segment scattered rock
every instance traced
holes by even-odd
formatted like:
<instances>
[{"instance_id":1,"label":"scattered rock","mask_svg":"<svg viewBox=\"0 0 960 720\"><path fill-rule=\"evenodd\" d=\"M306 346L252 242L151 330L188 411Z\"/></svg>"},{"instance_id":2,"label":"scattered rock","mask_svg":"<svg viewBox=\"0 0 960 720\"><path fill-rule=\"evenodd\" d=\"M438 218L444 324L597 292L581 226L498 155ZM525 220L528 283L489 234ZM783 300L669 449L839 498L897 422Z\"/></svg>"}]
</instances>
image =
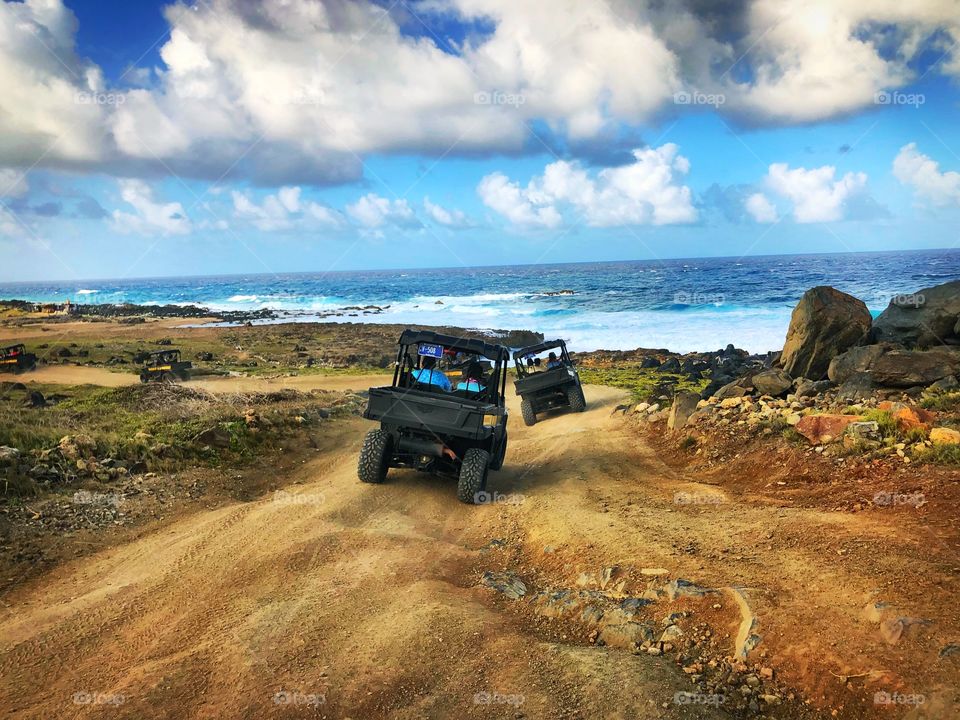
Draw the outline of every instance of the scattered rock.
<instances>
[{"instance_id":1,"label":"scattered rock","mask_svg":"<svg viewBox=\"0 0 960 720\"><path fill-rule=\"evenodd\" d=\"M795 427L796 431L802 435L813 445L820 445L829 443L840 439L848 426L852 423L862 421L863 417L850 415L808 415L802 417Z\"/></svg>"},{"instance_id":2,"label":"scattered rock","mask_svg":"<svg viewBox=\"0 0 960 720\"><path fill-rule=\"evenodd\" d=\"M778 397L787 393L793 386L793 380L785 371L778 369L772 369L754 375L752 379L753 386L758 393L762 395L769 395L773 397Z\"/></svg>"},{"instance_id":3,"label":"scattered rock","mask_svg":"<svg viewBox=\"0 0 960 720\"><path fill-rule=\"evenodd\" d=\"M960 444L960 431L948 428L933 428L930 432L929 439L933 444L950 445Z\"/></svg>"},{"instance_id":4,"label":"scattered rock","mask_svg":"<svg viewBox=\"0 0 960 720\"><path fill-rule=\"evenodd\" d=\"M680 429L686 425L691 415L696 411L700 398L699 393L687 392L679 392L674 398L673 404L670 410L667 422L668 428L672 430Z\"/></svg>"},{"instance_id":5,"label":"scattered rock","mask_svg":"<svg viewBox=\"0 0 960 720\"><path fill-rule=\"evenodd\" d=\"M481 580L484 585L501 593L512 599L517 600L527 594L527 588L524 582L515 574L511 572L503 572L485 571Z\"/></svg>"}]
</instances>

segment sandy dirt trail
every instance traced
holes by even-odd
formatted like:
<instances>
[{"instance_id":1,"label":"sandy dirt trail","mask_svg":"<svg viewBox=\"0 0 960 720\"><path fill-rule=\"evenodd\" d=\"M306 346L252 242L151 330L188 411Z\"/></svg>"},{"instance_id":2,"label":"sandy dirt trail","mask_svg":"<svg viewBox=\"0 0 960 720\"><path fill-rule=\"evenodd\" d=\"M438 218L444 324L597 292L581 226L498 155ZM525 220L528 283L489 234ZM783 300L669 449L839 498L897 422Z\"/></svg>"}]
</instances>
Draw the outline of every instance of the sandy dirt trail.
<instances>
[{"instance_id":1,"label":"sandy dirt trail","mask_svg":"<svg viewBox=\"0 0 960 720\"><path fill-rule=\"evenodd\" d=\"M213 393L250 392L266 392L287 388L305 391L316 389L339 391L351 390L358 391L376 385L390 382L390 375L356 374L308 374L293 376L261 377L253 376L235 377L199 376L188 381L185 386L203 389ZM75 385L89 384L107 387L120 387L139 384L139 378L137 374L111 371L105 368L68 365L47 365L30 372L21 374L0 373L0 381L12 382Z\"/></svg>"},{"instance_id":2,"label":"sandy dirt trail","mask_svg":"<svg viewBox=\"0 0 960 720\"><path fill-rule=\"evenodd\" d=\"M500 596L476 585L491 539L513 533L532 516L549 510L555 500L531 499L528 507L510 504L468 507L457 502L452 482L395 470L385 486L361 486L355 475L356 452L368 424L358 420L355 443L305 465L289 495L269 497L191 516L137 541L64 566L6 597L0 623L0 706L12 717L251 718L271 717L396 718L531 717L679 717L683 708L660 708L676 691L690 688L669 661L573 644L549 642L531 632ZM591 409L572 423L542 423L529 429L513 423L508 468L496 476L496 488L552 496L584 492L582 474L602 470L595 464L554 477L559 468L548 462L566 443L581 443L600 454L618 437L610 406L621 394L606 388L590 388ZM504 702L476 703L475 695L498 692Z\"/></svg>"},{"instance_id":3,"label":"sandy dirt trail","mask_svg":"<svg viewBox=\"0 0 960 720\"><path fill-rule=\"evenodd\" d=\"M5 596L0 621L0 707L13 717L248 718L516 718L629 718L712 717L712 709L672 704L674 693L692 687L669 659L587 646L583 631L565 638L547 634L519 604L478 585L483 570L508 566L532 583L531 591L575 586L582 575L599 575L603 567L659 568L710 587L740 586L757 617L761 647L781 678L816 701L822 692L837 696L836 676L884 669L889 687L904 687L899 676L925 677L926 717L952 717L955 702L948 663L937 662L938 628L957 628L957 608L918 599L909 591L912 573L949 582L956 553L931 552L936 536L920 548L904 540L895 555L905 564L901 584L885 584L883 599L931 622L905 653L887 646L858 616L871 591L884 584L875 542L896 543L897 520L789 507L698 482L665 466L622 417L610 412L625 396L612 388L589 386L585 414L558 413L527 429L519 420L518 403L511 395L510 444L504 470L491 475L488 491L512 494L512 502L470 507L457 503L453 482L395 469L384 486L362 486L355 477L356 454L369 423L352 418L351 443L307 463L290 479L286 493L189 516L143 538L60 567ZM734 602L719 594L721 610L696 615L729 632L731 650L741 616ZM124 699L117 705L73 703L76 692ZM475 703L477 693L494 693L523 705ZM717 502L676 504L680 492ZM871 707L843 717L874 717ZM675 608L657 603L657 619Z\"/></svg>"}]
</instances>

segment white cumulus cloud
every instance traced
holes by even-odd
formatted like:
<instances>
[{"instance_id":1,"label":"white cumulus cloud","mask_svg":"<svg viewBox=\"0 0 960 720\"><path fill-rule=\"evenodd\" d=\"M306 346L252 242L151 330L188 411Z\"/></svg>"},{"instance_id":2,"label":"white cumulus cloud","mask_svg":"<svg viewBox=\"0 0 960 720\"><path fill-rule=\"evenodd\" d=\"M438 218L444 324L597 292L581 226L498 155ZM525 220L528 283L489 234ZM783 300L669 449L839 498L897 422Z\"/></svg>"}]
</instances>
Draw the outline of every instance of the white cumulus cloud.
<instances>
[{"instance_id":1,"label":"white cumulus cloud","mask_svg":"<svg viewBox=\"0 0 960 720\"><path fill-rule=\"evenodd\" d=\"M589 226L600 227L650 224L657 225L695 222L697 217L690 188L682 184L682 178L689 170L689 161L679 153L676 145L669 143L657 148L638 149L633 152L634 162L622 166L605 168L593 175L576 163L561 160L546 166L543 175L536 177L524 188L501 173L494 173L483 178L477 191L485 204L517 225L526 226L556 227L562 223L561 207L569 207L578 213Z\"/></svg>"},{"instance_id":2,"label":"white cumulus cloud","mask_svg":"<svg viewBox=\"0 0 960 720\"><path fill-rule=\"evenodd\" d=\"M389 200L370 192L346 207L347 214L363 227L369 229L378 229L388 225L393 225L401 227L419 227L420 223L406 199Z\"/></svg>"},{"instance_id":3,"label":"white cumulus cloud","mask_svg":"<svg viewBox=\"0 0 960 720\"><path fill-rule=\"evenodd\" d=\"M465 228L472 225L470 218L462 211L458 209L448 209L441 206L430 201L429 197L425 197L423 202L424 208L428 216L436 223L447 227L456 228Z\"/></svg>"},{"instance_id":4,"label":"white cumulus cloud","mask_svg":"<svg viewBox=\"0 0 960 720\"><path fill-rule=\"evenodd\" d=\"M750 195L744 202L744 207L754 220L759 223L771 223L777 221L778 215L775 207L772 203L763 193L758 192Z\"/></svg>"},{"instance_id":5,"label":"white cumulus cloud","mask_svg":"<svg viewBox=\"0 0 960 720\"><path fill-rule=\"evenodd\" d=\"M840 178L836 179L836 168L828 165L813 169L808 169L800 167L792 169L785 163L771 164L765 181L771 191L789 200L793 205L793 216L796 221L802 223L826 222L842 220L848 200L866 191L867 175L861 172L849 172Z\"/></svg>"},{"instance_id":6,"label":"white cumulus cloud","mask_svg":"<svg viewBox=\"0 0 960 720\"><path fill-rule=\"evenodd\" d=\"M261 204L257 204L246 192L235 191L231 192L235 217L241 220L250 222L257 228L266 232L288 230L297 227L325 226L334 227L341 225L344 219L336 210L312 201L303 202L301 198L301 188L296 186L286 186L279 189L277 193L266 196Z\"/></svg>"},{"instance_id":7,"label":"white cumulus cloud","mask_svg":"<svg viewBox=\"0 0 960 720\"><path fill-rule=\"evenodd\" d=\"M960 205L960 173L953 171L941 171L938 163L928 156L918 151L915 143L911 143L901 148L893 163L893 174L903 184L912 188L916 197L938 207L956 206Z\"/></svg>"},{"instance_id":8,"label":"white cumulus cloud","mask_svg":"<svg viewBox=\"0 0 960 720\"><path fill-rule=\"evenodd\" d=\"M189 233L193 228L180 202L163 203L155 201L152 189L144 182L139 180L123 179L118 182L123 200L135 210L131 213L115 209L112 215L114 226L118 231L148 235L176 235Z\"/></svg>"}]
</instances>

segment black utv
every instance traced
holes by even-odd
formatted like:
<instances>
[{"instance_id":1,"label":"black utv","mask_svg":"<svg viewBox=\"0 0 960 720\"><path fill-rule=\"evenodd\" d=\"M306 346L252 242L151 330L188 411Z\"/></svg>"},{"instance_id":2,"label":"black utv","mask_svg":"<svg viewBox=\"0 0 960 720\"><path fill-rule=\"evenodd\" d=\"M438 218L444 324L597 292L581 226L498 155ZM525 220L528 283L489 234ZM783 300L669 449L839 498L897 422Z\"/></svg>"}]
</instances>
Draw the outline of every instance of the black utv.
<instances>
[{"instance_id":1,"label":"black utv","mask_svg":"<svg viewBox=\"0 0 960 720\"><path fill-rule=\"evenodd\" d=\"M181 361L181 352L176 349L169 349L148 354L141 369L140 376L141 383L156 382L175 382L189 379L192 366L191 361Z\"/></svg>"},{"instance_id":2,"label":"black utv","mask_svg":"<svg viewBox=\"0 0 960 720\"><path fill-rule=\"evenodd\" d=\"M0 360L0 372L11 372L18 373L34 369L36 365L37 359L36 355L32 353L27 353L24 344L19 344L3 348Z\"/></svg>"},{"instance_id":3,"label":"black utv","mask_svg":"<svg viewBox=\"0 0 960 720\"><path fill-rule=\"evenodd\" d=\"M358 477L364 483L383 483L389 468L408 468L440 474L449 474L458 477L457 498L464 503L476 503L485 488L489 470L499 470L503 464L507 446L507 414L505 394L509 349L480 340L443 335L431 331L408 329L401 334L392 385L371 388L364 417L379 422L381 427L367 433L359 458Z\"/></svg>"},{"instance_id":4,"label":"black utv","mask_svg":"<svg viewBox=\"0 0 960 720\"><path fill-rule=\"evenodd\" d=\"M521 410L524 422L528 427L537 423L537 414L548 409L569 406L573 411L582 412L587 408L580 378L563 340L557 339L517 350L513 354L518 379L514 382L517 395L521 397Z\"/></svg>"}]
</instances>

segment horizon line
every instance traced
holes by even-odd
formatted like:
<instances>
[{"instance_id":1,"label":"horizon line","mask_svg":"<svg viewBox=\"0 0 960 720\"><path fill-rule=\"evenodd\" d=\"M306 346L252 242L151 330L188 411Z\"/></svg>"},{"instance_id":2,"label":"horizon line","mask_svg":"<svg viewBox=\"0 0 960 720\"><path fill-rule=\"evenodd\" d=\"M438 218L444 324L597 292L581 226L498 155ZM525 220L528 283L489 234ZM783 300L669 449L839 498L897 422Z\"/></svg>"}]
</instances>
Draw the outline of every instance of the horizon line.
<instances>
[{"instance_id":1,"label":"horizon line","mask_svg":"<svg viewBox=\"0 0 960 720\"><path fill-rule=\"evenodd\" d=\"M222 274L170 275L66 279L0 280L0 286L26 285L44 283L63 285L70 283L129 282L155 280L227 278L246 276L313 275L333 275L363 272L384 273L432 272L446 270L461 270L587 265L598 265L624 263L658 263L688 260L735 260L789 257L811 257L824 256L890 254L901 253L960 252L958 247L925 248L874 250L849 250L833 252L801 252L762 254L701 256L684 256L665 258L566 261L544 263L538 262L459 266L433 266L408 268L359 268L336 270L314 270L239 272Z\"/></svg>"}]
</instances>

